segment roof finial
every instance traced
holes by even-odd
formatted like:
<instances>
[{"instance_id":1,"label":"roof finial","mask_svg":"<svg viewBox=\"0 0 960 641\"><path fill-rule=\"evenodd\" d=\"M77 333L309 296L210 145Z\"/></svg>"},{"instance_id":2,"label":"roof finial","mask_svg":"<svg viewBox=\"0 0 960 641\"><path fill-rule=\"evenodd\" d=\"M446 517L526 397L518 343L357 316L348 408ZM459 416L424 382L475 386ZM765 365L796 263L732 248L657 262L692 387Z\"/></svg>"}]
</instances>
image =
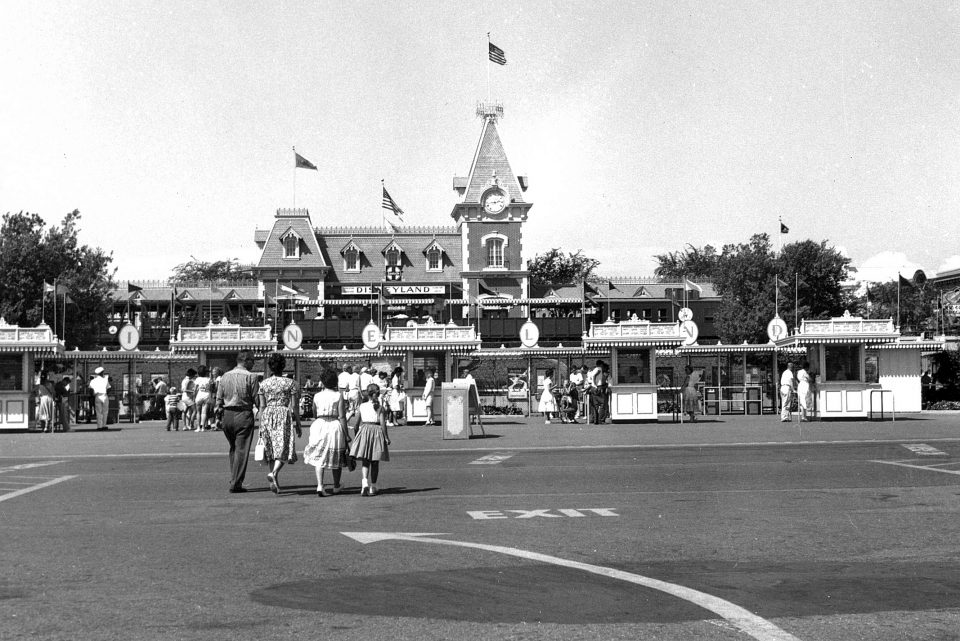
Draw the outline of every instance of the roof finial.
<instances>
[{"instance_id":1,"label":"roof finial","mask_svg":"<svg viewBox=\"0 0 960 641\"><path fill-rule=\"evenodd\" d=\"M499 119L503 118L504 113L503 104L499 102L479 102L477 106L476 112L476 116L495 123Z\"/></svg>"}]
</instances>

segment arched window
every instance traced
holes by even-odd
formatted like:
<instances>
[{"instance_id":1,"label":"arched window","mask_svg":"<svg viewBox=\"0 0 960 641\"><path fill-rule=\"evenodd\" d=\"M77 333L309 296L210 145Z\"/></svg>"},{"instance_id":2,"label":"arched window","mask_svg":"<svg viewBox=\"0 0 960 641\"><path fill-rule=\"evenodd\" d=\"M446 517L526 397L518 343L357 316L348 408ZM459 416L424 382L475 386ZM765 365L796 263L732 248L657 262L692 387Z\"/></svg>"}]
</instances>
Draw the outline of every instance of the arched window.
<instances>
[{"instance_id":1,"label":"arched window","mask_svg":"<svg viewBox=\"0 0 960 641\"><path fill-rule=\"evenodd\" d=\"M500 238L495 237L487 240L487 267L504 267L504 240Z\"/></svg>"},{"instance_id":2,"label":"arched window","mask_svg":"<svg viewBox=\"0 0 960 641\"><path fill-rule=\"evenodd\" d=\"M397 248L392 248L387 250L386 255L387 267L401 267L400 256L400 252Z\"/></svg>"},{"instance_id":3,"label":"arched window","mask_svg":"<svg viewBox=\"0 0 960 641\"><path fill-rule=\"evenodd\" d=\"M284 253L284 258L299 258L299 239L294 234L290 234L283 239Z\"/></svg>"},{"instance_id":4,"label":"arched window","mask_svg":"<svg viewBox=\"0 0 960 641\"><path fill-rule=\"evenodd\" d=\"M440 248L434 247L427 252L427 271L442 271L441 254Z\"/></svg>"},{"instance_id":5,"label":"arched window","mask_svg":"<svg viewBox=\"0 0 960 641\"><path fill-rule=\"evenodd\" d=\"M345 271L352 272L360 272L359 255L359 250L353 247L350 247L344 253L344 261Z\"/></svg>"}]
</instances>

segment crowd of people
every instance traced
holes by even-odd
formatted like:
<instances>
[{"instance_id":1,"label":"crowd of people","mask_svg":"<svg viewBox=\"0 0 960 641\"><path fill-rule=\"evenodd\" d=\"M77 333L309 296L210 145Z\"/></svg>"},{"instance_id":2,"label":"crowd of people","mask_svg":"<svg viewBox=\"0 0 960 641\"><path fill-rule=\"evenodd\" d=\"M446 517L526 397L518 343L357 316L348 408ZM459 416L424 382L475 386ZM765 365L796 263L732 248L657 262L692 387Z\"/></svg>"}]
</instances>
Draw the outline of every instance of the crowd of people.
<instances>
[{"instance_id":1,"label":"crowd of people","mask_svg":"<svg viewBox=\"0 0 960 641\"><path fill-rule=\"evenodd\" d=\"M389 428L398 422L397 412L389 399L396 399L403 386L402 368L396 368L382 387L379 381L388 377L364 368L357 373L347 364L340 373L332 369L323 370L317 385L309 380L310 390L316 389L309 407L313 418L302 456L305 462L316 469L317 496L324 497L341 493L343 468L353 471L359 464L361 471L361 496L377 496L380 462L389 461ZM270 376L261 381L252 370L253 358L249 351L238 353L236 367L221 376L215 394L215 415L222 417L222 428L229 445L230 480L228 490L231 494L248 491L243 485L257 416L260 424L255 458L263 462L267 470L266 479L271 491L278 495L281 490L280 473L284 466L298 462L297 439L303 436L300 395L297 384L285 375L286 359L281 353L272 353L266 361ZM331 483L324 482L329 469Z\"/></svg>"},{"instance_id":2,"label":"crowd of people","mask_svg":"<svg viewBox=\"0 0 960 641\"><path fill-rule=\"evenodd\" d=\"M542 391L538 401L537 411L544 416L545 424L551 424L553 419L565 423L579 423L581 419L593 424L603 424L610 420L611 375L610 366L602 360L597 360L593 368L589 370L586 364L571 371L566 381L554 381L554 369L547 369L541 383Z\"/></svg>"}]
</instances>

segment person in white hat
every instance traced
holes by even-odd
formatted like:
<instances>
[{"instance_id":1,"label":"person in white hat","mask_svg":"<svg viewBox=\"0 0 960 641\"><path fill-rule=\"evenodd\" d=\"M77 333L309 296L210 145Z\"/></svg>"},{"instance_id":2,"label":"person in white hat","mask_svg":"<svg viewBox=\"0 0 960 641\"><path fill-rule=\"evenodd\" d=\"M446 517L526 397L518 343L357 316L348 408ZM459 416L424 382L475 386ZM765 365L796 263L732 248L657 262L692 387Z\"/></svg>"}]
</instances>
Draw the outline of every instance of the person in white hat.
<instances>
[{"instance_id":1,"label":"person in white hat","mask_svg":"<svg viewBox=\"0 0 960 641\"><path fill-rule=\"evenodd\" d=\"M97 367L94 371L95 376L90 381L88 385L94 396L96 417L97 421L97 430L107 430L107 423L109 403L109 398L108 393L111 386L105 372L104 367Z\"/></svg>"}]
</instances>

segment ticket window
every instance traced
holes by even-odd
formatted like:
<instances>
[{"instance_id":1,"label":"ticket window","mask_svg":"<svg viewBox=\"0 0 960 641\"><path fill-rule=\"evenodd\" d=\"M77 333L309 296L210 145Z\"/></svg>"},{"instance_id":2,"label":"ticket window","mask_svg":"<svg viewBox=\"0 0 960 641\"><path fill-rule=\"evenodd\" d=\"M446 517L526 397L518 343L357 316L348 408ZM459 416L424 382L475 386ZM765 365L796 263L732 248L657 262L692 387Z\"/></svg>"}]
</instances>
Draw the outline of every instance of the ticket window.
<instances>
[{"instance_id":1,"label":"ticket window","mask_svg":"<svg viewBox=\"0 0 960 641\"><path fill-rule=\"evenodd\" d=\"M619 351L617 354L617 361L616 384L646 384L650 383L650 350L640 350L642 351L631 352Z\"/></svg>"},{"instance_id":2,"label":"ticket window","mask_svg":"<svg viewBox=\"0 0 960 641\"><path fill-rule=\"evenodd\" d=\"M824 350L824 381L829 382L863 381L861 363L861 345L825 345Z\"/></svg>"},{"instance_id":3,"label":"ticket window","mask_svg":"<svg viewBox=\"0 0 960 641\"><path fill-rule=\"evenodd\" d=\"M428 370L432 367L436 372L436 383L439 388L440 383L445 381L445 353L426 353L428 354L413 356L412 358L410 375L412 379L413 387L424 387Z\"/></svg>"},{"instance_id":4,"label":"ticket window","mask_svg":"<svg viewBox=\"0 0 960 641\"><path fill-rule=\"evenodd\" d=\"M19 354L13 355L0 355L0 391L25 391L24 387L23 372L23 356Z\"/></svg>"}]
</instances>

